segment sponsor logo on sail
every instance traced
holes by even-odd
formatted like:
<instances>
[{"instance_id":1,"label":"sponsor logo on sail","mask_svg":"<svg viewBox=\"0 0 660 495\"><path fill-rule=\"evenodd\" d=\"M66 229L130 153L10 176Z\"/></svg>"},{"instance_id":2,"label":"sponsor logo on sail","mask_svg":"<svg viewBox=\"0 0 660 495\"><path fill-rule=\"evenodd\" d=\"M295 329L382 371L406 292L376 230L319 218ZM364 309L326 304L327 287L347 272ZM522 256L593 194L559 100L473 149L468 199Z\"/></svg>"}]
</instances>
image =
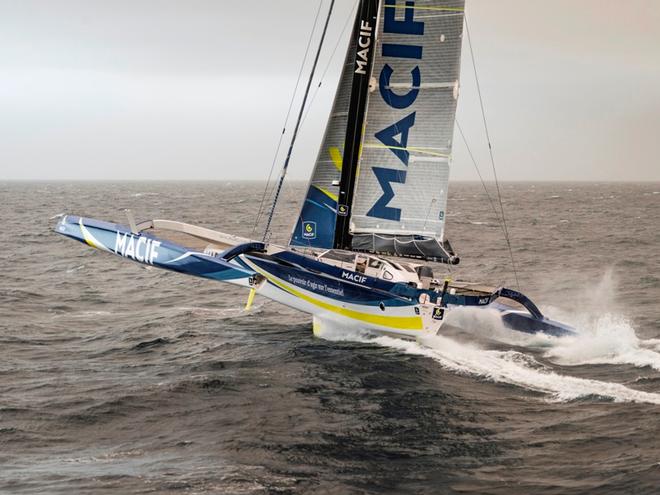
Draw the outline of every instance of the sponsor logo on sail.
<instances>
[{"instance_id":1,"label":"sponsor logo on sail","mask_svg":"<svg viewBox=\"0 0 660 495\"><path fill-rule=\"evenodd\" d=\"M398 64L414 64L416 60L422 60L423 47L415 41L424 35L425 22L414 20L415 2L411 0L405 1L405 6L397 4L397 0L385 0L383 31L383 40L388 40L388 34L396 37L397 43L383 42L382 47L382 55L384 63L379 76L379 91L384 103L395 109L408 111L406 115L396 122L375 133L375 138L391 151L399 162L407 168L409 160L407 146L409 135L415 124L416 113L408 110L416 101L422 81L422 75L419 65L415 65L410 72L411 85L409 90L403 94L394 91L390 84L393 75L403 77L394 70ZM383 193L367 213L368 216L399 222L402 210L388 205L395 195L392 183L405 184L407 171L384 167L372 167L373 172Z\"/></svg>"},{"instance_id":2,"label":"sponsor logo on sail","mask_svg":"<svg viewBox=\"0 0 660 495\"><path fill-rule=\"evenodd\" d=\"M371 49L373 29L368 21L362 20L361 23L359 36L357 41L358 47L358 51L356 55L356 68L355 73L357 74L366 75L369 58L369 54Z\"/></svg>"},{"instance_id":3,"label":"sponsor logo on sail","mask_svg":"<svg viewBox=\"0 0 660 495\"><path fill-rule=\"evenodd\" d=\"M302 230L302 237L305 239L315 239L316 237L316 222L308 221L304 222L303 221Z\"/></svg>"}]
</instances>

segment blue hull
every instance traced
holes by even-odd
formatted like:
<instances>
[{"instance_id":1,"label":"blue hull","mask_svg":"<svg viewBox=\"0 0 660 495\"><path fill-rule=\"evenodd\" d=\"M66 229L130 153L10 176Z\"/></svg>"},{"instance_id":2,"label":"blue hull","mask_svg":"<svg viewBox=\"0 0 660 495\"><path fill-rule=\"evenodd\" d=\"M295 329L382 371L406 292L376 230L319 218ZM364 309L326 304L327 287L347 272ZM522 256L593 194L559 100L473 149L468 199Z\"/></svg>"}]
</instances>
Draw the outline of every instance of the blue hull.
<instances>
[{"instance_id":1,"label":"blue hull","mask_svg":"<svg viewBox=\"0 0 660 495\"><path fill-rule=\"evenodd\" d=\"M133 232L123 225L69 215L62 218L56 227L56 232L95 248L143 264L195 276L251 288L258 293L318 318L413 338L423 331L436 333L443 321L445 311L460 306L488 307L500 311L505 325L513 330L529 333L543 333L555 336L571 335L575 332L571 327L546 318L528 298L519 292L502 288L491 293L459 294L420 289L404 283L390 282L338 267L284 248L271 249L267 253L264 244L253 242L241 243L220 252L207 253L199 252L144 232ZM524 306L526 310L515 310L496 301L500 298L510 299Z\"/></svg>"},{"instance_id":2,"label":"blue hull","mask_svg":"<svg viewBox=\"0 0 660 495\"><path fill-rule=\"evenodd\" d=\"M199 277L226 282L246 280L255 273L239 265L214 256L192 251L176 244L145 233L132 233L127 226L75 216L67 215L60 220L56 227L56 232L100 250L115 254L139 263Z\"/></svg>"}]
</instances>

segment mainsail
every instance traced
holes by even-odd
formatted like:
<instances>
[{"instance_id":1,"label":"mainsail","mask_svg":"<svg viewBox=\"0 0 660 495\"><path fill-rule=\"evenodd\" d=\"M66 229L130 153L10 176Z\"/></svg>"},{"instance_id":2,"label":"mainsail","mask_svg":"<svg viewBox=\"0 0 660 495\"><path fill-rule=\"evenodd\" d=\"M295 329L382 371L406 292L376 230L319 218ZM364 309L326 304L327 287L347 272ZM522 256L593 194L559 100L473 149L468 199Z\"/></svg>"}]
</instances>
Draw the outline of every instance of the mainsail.
<instances>
[{"instance_id":1,"label":"mainsail","mask_svg":"<svg viewBox=\"0 0 660 495\"><path fill-rule=\"evenodd\" d=\"M464 7L464 0L428 0L408 1L384 0L382 7L373 77L376 87L369 99L358 183L351 215L352 249L444 260L452 255L447 245L442 246L444 230L449 171L459 80Z\"/></svg>"},{"instance_id":2,"label":"mainsail","mask_svg":"<svg viewBox=\"0 0 660 495\"><path fill-rule=\"evenodd\" d=\"M291 245L344 249L456 262L448 242L443 241L449 172L459 80L464 8L464 0L362 0L335 103L305 201L291 240Z\"/></svg>"}]
</instances>

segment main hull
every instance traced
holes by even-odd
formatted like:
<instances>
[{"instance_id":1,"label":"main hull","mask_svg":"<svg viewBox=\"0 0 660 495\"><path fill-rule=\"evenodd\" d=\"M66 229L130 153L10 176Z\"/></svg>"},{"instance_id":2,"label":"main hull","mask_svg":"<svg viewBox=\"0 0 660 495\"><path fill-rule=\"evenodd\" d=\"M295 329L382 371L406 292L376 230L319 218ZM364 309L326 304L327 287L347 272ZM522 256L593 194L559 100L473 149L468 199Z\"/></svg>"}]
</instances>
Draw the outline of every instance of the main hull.
<instances>
[{"instance_id":1,"label":"main hull","mask_svg":"<svg viewBox=\"0 0 660 495\"><path fill-rule=\"evenodd\" d=\"M131 228L118 224L68 215L61 218L56 227L57 232L95 248L143 264L243 287L272 300L313 316L315 329L326 327L352 328L407 338L415 338L423 334L437 334L444 323L446 312L457 306L493 307L501 312L505 323L509 321L514 329L531 333L542 332L559 335L571 332L570 328L534 314L535 306L529 301L531 312L493 304L508 288L491 293L464 291L460 293L438 290L419 289L406 284L388 282L342 267L332 266L313 258L283 247L271 246L189 225L166 221L151 221ZM197 246L184 245L153 234L157 229L189 235ZM523 297L517 302L529 300L514 291L509 291L505 297Z\"/></svg>"}]
</instances>

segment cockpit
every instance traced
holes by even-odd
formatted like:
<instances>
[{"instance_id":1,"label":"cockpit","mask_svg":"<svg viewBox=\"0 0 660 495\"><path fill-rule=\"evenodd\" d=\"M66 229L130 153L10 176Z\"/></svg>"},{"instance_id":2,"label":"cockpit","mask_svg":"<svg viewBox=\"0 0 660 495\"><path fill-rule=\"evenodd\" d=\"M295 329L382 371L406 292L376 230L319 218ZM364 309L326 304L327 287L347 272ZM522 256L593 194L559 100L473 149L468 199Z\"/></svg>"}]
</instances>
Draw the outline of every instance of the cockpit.
<instances>
[{"instance_id":1,"label":"cockpit","mask_svg":"<svg viewBox=\"0 0 660 495\"><path fill-rule=\"evenodd\" d=\"M420 289L429 289L433 283L433 271L430 266L386 259L363 253L351 253L343 251L329 250L318 255L317 259L322 262L360 273L372 277L391 282L405 283Z\"/></svg>"}]
</instances>

